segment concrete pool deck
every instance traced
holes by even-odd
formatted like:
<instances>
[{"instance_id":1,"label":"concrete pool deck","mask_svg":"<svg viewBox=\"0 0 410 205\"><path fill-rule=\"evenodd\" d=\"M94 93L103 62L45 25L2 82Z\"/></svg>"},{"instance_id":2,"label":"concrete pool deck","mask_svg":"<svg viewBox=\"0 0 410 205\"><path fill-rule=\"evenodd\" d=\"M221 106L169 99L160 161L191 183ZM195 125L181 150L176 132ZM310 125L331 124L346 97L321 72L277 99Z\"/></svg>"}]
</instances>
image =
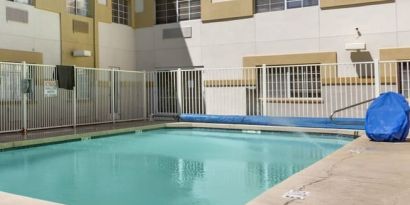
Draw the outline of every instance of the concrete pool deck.
<instances>
[{"instance_id":1,"label":"concrete pool deck","mask_svg":"<svg viewBox=\"0 0 410 205\"><path fill-rule=\"evenodd\" d=\"M57 203L40 200L22 196L12 194L4 192L0 192L0 204L3 205L62 205Z\"/></svg>"},{"instance_id":2,"label":"concrete pool deck","mask_svg":"<svg viewBox=\"0 0 410 205\"><path fill-rule=\"evenodd\" d=\"M383 143L371 142L364 135L337 151L298 173L295 174L284 181L268 190L247 204L248 205L287 205L291 204L312 205L410 205L410 179L408 176L410 172L410 142L398 143ZM282 196L290 190L297 190L309 192L305 199L289 199Z\"/></svg>"},{"instance_id":3,"label":"concrete pool deck","mask_svg":"<svg viewBox=\"0 0 410 205\"><path fill-rule=\"evenodd\" d=\"M328 156L309 167L295 174L284 181L273 187L251 201L246 205L286 205L290 204L323 205L355 204L382 205L400 205L409 204L410 198L410 180L407 176L410 171L410 142L400 143L378 143L369 141L362 132L348 130L283 127L240 125L198 123L135 122L113 125L102 125L85 127L69 130L37 131L30 136L14 138L11 134L8 139L1 139L5 134L0 135L0 150L74 140L117 134L139 130L169 127L185 127L237 129L256 130L325 133L329 133L360 136L360 137ZM291 189L310 192L304 200L285 198L281 197ZM30 198L25 198L29 201L10 203L11 204L30 204ZM0 201L3 201L0 194Z\"/></svg>"}]
</instances>

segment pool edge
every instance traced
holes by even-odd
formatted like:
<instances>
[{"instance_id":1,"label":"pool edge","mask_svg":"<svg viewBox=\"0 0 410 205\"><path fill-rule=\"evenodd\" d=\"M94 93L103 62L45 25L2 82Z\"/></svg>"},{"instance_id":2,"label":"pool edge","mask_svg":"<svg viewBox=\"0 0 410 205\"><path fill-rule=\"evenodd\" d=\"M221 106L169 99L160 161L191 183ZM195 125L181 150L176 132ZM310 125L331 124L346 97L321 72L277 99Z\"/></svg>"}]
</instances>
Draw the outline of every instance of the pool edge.
<instances>
[{"instance_id":1,"label":"pool edge","mask_svg":"<svg viewBox=\"0 0 410 205\"><path fill-rule=\"evenodd\" d=\"M100 131L94 132L90 132L78 134L73 134L56 136L44 138L25 140L0 143L0 151L6 151L12 149L24 148L29 147L46 145L74 141L86 139L90 139L103 137L107 136L120 134L134 132L137 130L147 130L163 128L165 127L166 123L161 124L148 125L132 127Z\"/></svg>"},{"instance_id":2,"label":"pool edge","mask_svg":"<svg viewBox=\"0 0 410 205\"><path fill-rule=\"evenodd\" d=\"M222 129L245 130L277 131L282 132L299 132L314 133L335 134L339 134L348 136L357 137L361 135L361 131L354 130L340 129L314 128L296 127L274 126L247 125L235 124L225 124L203 123L177 122L173 122L171 123L164 123L152 125L137 126L126 128L115 129L109 130L76 134L63 135L51 137L35 139L16 141L0 143L0 151L6 151L11 149L15 149L61 143L86 139L103 137L105 136L121 134L133 132L139 130L147 130L165 128L205 128Z\"/></svg>"},{"instance_id":3,"label":"pool edge","mask_svg":"<svg viewBox=\"0 0 410 205\"><path fill-rule=\"evenodd\" d=\"M79 140L99 138L107 136L134 132L140 130L150 130L164 128L202 128L221 129L244 130L276 131L277 132L297 132L314 133L333 134L337 134L359 138L364 135L362 131L342 129L315 128L297 127L275 126L246 125L238 124L226 124L204 123L176 122L164 123L152 125L137 126L126 128L108 130L102 131L77 134L63 135L60 136L29 140L0 143L0 151L4 151L16 149L60 143ZM333 153L297 173L294 174L285 180L286 181L292 178L307 169L313 166L336 153L342 149L356 141L356 139ZM277 185L274 186L255 198L254 200L269 191L275 188ZM251 200L248 205L254 205ZM19 195L12 194L19 198ZM27 201L31 201L29 197ZM37 200L33 198L33 202ZM26 196L20 196L24 198Z\"/></svg>"}]
</instances>

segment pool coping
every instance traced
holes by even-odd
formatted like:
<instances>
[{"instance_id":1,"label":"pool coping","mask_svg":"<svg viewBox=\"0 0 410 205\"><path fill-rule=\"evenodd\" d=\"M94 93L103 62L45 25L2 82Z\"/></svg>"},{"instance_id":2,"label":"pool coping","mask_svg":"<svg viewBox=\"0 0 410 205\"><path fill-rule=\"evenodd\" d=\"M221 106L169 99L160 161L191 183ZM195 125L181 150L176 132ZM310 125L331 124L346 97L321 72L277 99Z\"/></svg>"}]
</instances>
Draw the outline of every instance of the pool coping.
<instances>
[{"instance_id":1,"label":"pool coping","mask_svg":"<svg viewBox=\"0 0 410 205\"><path fill-rule=\"evenodd\" d=\"M60 136L38 139L0 143L0 151L5 151L15 149L59 143L69 142L70 141L85 140L133 132L137 131L150 130L164 128L206 128L223 129L246 130L274 131L283 132L297 132L312 133L335 134L351 136L357 139L321 160L295 174L294 174L281 183L274 186L248 203L250 205L284 204L282 203L270 203L272 198L269 193L275 192L280 184L282 187L287 181L291 180L295 177L303 174L306 170L311 169L317 166L325 159L338 158L337 156L340 155L340 150L344 150L362 139L364 135L363 131L340 129L316 128L297 127L275 126L241 125L243 124L225 124L203 123L179 122L173 122L171 123L164 123L152 125L139 126L102 131L77 134L64 135ZM269 201L269 203L265 203L265 201Z\"/></svg>"},{"instance_id":2,"label":"pool coping","mask_svg":"<svg viewBox=\"0 0 410 205\"><path fill-rule=\"evenodd\" d=\"M199 128L222 129L245 130L275 131L284 132L297 132L314 133L333 134L337 134L355 137L355 138L361 135L362 131L342 129L315 128L299 127L275 126L244 125L242 124L225 124L203 123L179 122L173 122L171 123L165 123L150 125L139 126L93 132L88 132L76 134L72 134L49 137L42 138L7 142L0 143L0 151L6 151L12 149L24 148L51 144L62 143L72 141L85 140L102 137L134 132L140 130L148 130L164 128Z\"/></svg>"}]
</instances>

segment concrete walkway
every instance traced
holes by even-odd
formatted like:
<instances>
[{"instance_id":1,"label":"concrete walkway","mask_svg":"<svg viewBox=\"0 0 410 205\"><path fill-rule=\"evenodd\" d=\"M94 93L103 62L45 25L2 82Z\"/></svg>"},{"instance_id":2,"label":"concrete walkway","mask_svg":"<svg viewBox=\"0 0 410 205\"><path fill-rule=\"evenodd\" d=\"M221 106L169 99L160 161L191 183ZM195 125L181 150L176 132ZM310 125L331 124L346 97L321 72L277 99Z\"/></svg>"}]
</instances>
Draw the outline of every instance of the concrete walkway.
<instances>
[{"instance_id":1,"label":"concrete walkway","mask_svg":"<svg viewBox=\"0 0 410 205\"><path fill-rule=\"evenodd\" d=\"M60 205L57 203L49 202L41 200L31 198L17 195L12 194L3 192L0 192L0 204L3 205Z\"/></svg>"},{"instance_id":2,"label":"concrete walkway","mask_svg":"<svg viewBox=\"0 0 410 205\"><path fill-rule=\"evenodd\" d=\"M409 205L410 203L410 142L400 143L383 143L371 142L364 135L329 156L296 174L267 191L255 199L248 203L248 205L287 205L291 204L314 205ZM303 200L297 199L284 198L283 195L292 189L309 192L307 196Z\"/></svg>"}]
</instances>

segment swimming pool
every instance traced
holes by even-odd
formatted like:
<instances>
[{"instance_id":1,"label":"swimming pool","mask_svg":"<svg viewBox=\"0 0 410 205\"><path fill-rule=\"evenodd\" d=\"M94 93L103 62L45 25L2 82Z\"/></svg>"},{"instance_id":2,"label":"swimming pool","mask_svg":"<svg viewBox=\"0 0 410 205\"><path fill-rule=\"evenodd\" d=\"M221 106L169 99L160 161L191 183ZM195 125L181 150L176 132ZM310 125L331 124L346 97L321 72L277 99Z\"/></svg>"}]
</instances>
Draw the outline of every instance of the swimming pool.
<instances>
[{"instance_id":1,"label":"swimming pool","mask_svg":"<svg viewBox=\"0 0 410 205\"><path fill-rule=\"evenodd\" d=\"M118 135L114 137L110 137L14 150L0 153L0 190L17 194L68 204L82 205L97 204L102 205L107 204L188 205L192 204L201 205L213 204L236 205L244 204L264 191L295 173L317 161L351 141L352 138L334 135L275 132L264 132L206 129L159 129Z\"/></svg>"}]
</instances>

